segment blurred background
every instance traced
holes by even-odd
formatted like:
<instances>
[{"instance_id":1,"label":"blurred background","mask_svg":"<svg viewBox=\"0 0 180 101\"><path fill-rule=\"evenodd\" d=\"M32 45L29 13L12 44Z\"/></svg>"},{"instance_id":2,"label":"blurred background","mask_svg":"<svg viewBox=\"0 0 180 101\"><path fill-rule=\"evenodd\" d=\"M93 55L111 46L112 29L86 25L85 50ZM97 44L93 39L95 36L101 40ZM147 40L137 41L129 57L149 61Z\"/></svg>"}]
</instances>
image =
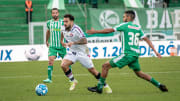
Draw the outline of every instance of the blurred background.
<instances>
[{"instance_id":1,"label":"blurred background","mask_svg":"<svg viewBox=\"0 0 180 101\"><path fill-rule=\"evenodd\" d=\"M178 8L180 5L180 0L32 0L32 10L33 8L32 17L32 21L28 24L26 23L25 0L1 0L0 5L0 45L22 45L27 44L44 44L44 35L46 31L46 21L51 19L51 13L50 9L54 6L60 8L60 18L63 18L63 15L69 13L75 16L75 23L79 25L84 31L84 32L92 27L96 29L101 29L109 27L113 27L123 21L122 20L123 12L128 9L132 9L136 11L137 16L134 23L141 25L146 35L152 40L180 40L180 8ZM96 35L92 36L87 35L88 41L89 43L104 42L116 42L120 40L119 38L111 36L119 33L111 33L107 35L109 37ZM58 5L53 6L53 3Z\"/></svg>"}]
</instances>

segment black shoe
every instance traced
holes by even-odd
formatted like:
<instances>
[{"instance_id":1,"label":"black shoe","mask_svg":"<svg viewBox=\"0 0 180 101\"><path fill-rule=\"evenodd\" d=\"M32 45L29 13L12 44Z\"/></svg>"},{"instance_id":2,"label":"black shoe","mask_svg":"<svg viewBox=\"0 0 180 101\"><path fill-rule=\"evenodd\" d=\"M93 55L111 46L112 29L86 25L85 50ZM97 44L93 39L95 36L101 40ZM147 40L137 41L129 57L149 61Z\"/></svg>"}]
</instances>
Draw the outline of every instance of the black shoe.
<instances>
[{"instance_id":1,"label":"black shoe","mask_svg":"<svg viewBox=\"0 0 180 101\"><path fill-rule=\"evenodd\" d=\"M168 90L166 86L162 84L160 84L159 89L163 92L168 92Z\"/></svg>"},{"instance_id":2,"label":"black shoe","mask_svg":"<svg viewBox=\"0 0 180 101\"><path fill-rule=\"evenodd\" d=\"M98 91L97 86L93 87L88 87L88 90L92 92L96 92L100 94L102 93L102 90L99 90Z\"/></svg>"}]
</instances>

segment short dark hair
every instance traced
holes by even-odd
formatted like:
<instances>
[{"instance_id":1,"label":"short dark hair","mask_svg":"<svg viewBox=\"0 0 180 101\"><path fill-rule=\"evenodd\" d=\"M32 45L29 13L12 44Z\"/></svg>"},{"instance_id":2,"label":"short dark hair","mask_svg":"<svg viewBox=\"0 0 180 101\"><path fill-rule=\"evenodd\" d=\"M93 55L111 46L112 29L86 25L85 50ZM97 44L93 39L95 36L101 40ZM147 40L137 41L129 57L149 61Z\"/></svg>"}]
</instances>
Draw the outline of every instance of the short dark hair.
<instances>
[{"instance_id":1,"label":"short dark hair","mask_svg":"<svg viewBox=\"0 0 180 101\"><path fill-rule=\"evenodd\" d=\"M132 10L128 10L124 12L126 13L125 14L129 15L132 19L133 21L135 18L135 12Z\"/></svg>"},{"instance_id":2,"label":"short dark hair","mask_svg":"<svg viewBox=\"0 0 180 101\"><path fill-rule=\"evenodd\" d=\"M59 12L58 8L52 8L51 10L51 14L53 10L57 10Z\"/></svg>"},{"instance_id":3,"label":"short dark hair","mask_svg":"<svg viewBox=\"0 0 180 101\"><path fill-rule=\"evenodd\" d=\"M68 18L72 21L76 20L75 19L74 16L73 16L70 14L66 14L65 13L64 18Z\"/></svg>"}]
</instances>

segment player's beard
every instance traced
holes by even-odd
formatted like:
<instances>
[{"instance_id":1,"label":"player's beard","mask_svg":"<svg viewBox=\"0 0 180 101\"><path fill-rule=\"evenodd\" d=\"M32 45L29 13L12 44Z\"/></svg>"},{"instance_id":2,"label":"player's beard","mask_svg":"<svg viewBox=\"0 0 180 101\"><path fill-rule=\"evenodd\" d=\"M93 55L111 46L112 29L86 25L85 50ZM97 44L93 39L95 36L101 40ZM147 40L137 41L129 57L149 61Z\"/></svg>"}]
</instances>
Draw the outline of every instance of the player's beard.
<instances>
[{"instance_id":1,"label":"player's beard","mask_svg":"<svg viewBox=\"0 0 180 101\"><path fill-rule=\"evenodd\" d=\"M128 22L126 18L124 21L124 22Z\"/></svg>"},{"instance_id":2,"label":"player's beard","mask_svg":"<svg viewBox=\"0 0 180 101\"><path fill-rule=\"evenodd\" d=\"M53 19L56 20L58 19L58 16L53 16Z\"/></svg>"},{"instance_id":3,"label":"player's beard","mask_svg":"<svg viewBox=\"0 0 180 101\"><path fill-rule=\"evenodd\" d=\"M68 31L72 30L71 29L71 26L67 26L65 29Z\"/></svg>"}]
</instances>

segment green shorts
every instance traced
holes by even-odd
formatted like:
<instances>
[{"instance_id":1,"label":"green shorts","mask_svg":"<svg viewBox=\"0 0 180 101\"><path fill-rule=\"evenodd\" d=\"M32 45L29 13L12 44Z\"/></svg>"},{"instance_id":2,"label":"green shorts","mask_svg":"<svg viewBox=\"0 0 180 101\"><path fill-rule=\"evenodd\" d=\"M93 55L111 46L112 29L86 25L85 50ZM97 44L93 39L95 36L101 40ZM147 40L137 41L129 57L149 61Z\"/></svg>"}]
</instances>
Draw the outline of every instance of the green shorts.
<instances>
[{"instance_id":1,"label":"green shorts","mask_svg":"<svg viewBox=\"0 0 180 101\"><path fill-rule=\"evenodd\" d=\"M61 58L65 58L64 57L66 54L66 48L59 49L57 48L49 47L48 56L56 56L56 58L58 54Z\"/></svg>"},{"instance_id":2,"label":"green shorts","mask_svg":"<svg viewBox=\"0 0 180 101\"><path fill-rule=\"evenodd\" d=\"M140 71L141 69L140 70L140 65L138 60L138 56L136 56L121 54L123 55L117 56L115 57L110 60L110 64L113 68L116 67L120 68L120 69L127 65L129 66L129 68L135 71Z\"/></svg>"}]
</instances>

